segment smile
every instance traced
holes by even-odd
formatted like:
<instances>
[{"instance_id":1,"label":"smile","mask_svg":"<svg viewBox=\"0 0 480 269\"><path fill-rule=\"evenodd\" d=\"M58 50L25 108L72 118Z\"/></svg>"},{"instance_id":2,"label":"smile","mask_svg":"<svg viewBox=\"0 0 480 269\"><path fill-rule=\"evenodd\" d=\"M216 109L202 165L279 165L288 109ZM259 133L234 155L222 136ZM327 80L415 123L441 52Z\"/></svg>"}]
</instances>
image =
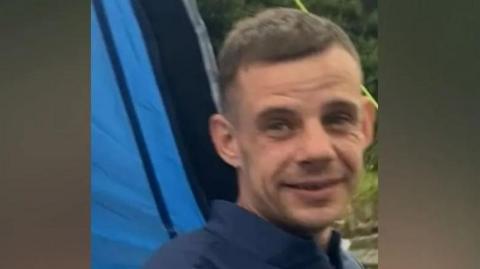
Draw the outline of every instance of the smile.
<instances>
[{"instance_id":1,"label":"smile","mask_svg":"<svg viewBox=\"0 0 480 269\"><path fill-rule=\"evenodd\" d=\"M346 181L343 179L331 179L327 180L295 183L288 183L283 185L295 195L299 195L302 199L306 199L311 201L315 201L322 200L327 197L331 195L335 192L337 186L344 183Z\"/></svg>"},{"instance_id":2,"label":"smile","mask_svg":"<svg viewBox=\"0 0 480 269\"><path fill-rule=\"evenodd\" d=\"M289 183L285 184L285 186L292 188L306 190L317 190L327 188L341 183L344 181L341 179L333 179L331 180L316 181L309 182Z\"/></svg>"}]
</instances>

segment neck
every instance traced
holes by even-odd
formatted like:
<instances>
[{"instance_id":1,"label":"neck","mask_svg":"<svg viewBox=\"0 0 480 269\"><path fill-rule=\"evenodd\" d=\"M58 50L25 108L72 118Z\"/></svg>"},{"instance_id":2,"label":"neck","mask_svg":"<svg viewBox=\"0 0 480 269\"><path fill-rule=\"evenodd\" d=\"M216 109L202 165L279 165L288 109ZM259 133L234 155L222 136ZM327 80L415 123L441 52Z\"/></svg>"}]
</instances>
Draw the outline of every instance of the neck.
<instances>
[{"instance_id":1,"label":"neck","mask_svg":"<svg viewBox=\"0 0 480 269\"><path fill-rule=\"evenodd\" d=\"M326 228L322 230L315 235L315 240L318 246L320 246L323 250L327 250L330 240L332 232L332 228L330 227L326 227Z\"/></svg>"}]
</instances>

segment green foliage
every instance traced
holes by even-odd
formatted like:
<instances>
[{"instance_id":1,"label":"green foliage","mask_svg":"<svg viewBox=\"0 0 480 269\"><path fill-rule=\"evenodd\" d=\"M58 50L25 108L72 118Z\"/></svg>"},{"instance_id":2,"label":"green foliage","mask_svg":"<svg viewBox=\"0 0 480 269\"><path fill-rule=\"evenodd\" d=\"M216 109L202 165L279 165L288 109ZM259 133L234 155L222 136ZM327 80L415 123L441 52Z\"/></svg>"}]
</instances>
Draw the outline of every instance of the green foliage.
<instances>
[{"instance_id":1,"label":"green foliage","mask_svg":"<svg viewBox=\"0 0 480 269\"><path fill-rule=\"evenodd\" d=\"M354 201L353 205L355 210L362 213L360 217L366 221L370 221L372 217L376 217L376 212L367 210L371 209L375 209L376 205L378 201L378 174L375 172L365 172L362 178L357 191L353 199Z\"/></svg>"},{"instance_id":2,"label":"green foliage","mask_svg":"<svg viewBox=\"0 0 480 269\"><path fill-rule=\"evenodd\" d=\"M222 43L222 41L231 27L233 22L244 16L243 6L245 5L245 0L199 0L198 5L200 12L205 23L215 52L217 52Z\"/></svg>"}]
</instances>

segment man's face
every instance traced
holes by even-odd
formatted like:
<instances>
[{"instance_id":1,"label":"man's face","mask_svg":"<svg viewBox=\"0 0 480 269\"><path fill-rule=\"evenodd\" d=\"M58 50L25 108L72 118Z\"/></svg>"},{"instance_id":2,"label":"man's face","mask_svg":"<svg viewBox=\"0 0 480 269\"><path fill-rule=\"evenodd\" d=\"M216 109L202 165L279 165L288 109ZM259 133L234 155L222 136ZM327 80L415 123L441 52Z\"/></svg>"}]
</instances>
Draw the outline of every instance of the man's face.
<instances>
[{"instance_id":1,"label":"man's face","mask_svg":"<svg viewBox=\"0 0 480 269\"><path fill-rule=\"evenodd\" d=\"M283 226L301 231L312 232L323 229L334 221L342 217L352 194L362 167L362 157L364 149L370 142L373 119L373 110L360 94L361 74L358 64L346 51L337 46L333 46L322 53L292 61L277 63L256 63L240 69L236 79L235 98L235 123L231 125L230 138L226 144L231 156L222 156L228 162L237 168L239 185L239 205L268 220Z\"/></svg>"}]
</instances>

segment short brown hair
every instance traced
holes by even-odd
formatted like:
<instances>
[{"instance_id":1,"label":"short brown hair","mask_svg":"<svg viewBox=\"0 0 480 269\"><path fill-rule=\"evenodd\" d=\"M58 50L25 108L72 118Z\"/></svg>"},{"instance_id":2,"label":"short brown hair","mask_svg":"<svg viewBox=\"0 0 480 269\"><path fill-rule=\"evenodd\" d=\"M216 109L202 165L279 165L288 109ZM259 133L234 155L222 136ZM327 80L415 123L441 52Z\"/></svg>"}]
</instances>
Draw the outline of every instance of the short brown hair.
<instances>
[{"instance_id":1,"label":"short brown hair","mask_svg":"<svg viewBox=\"0 0 480 269\"><path fill-rule=\"evenodd\" d=\"M218 56L220 97L220 110L225 113L229 106L229 92L233 85L240 66L244 66L256 62L278 62L296 59L322 52L332 45L337 44L341 46L359 62L358 54L348 35L337 25L328 19L290 8L273 8L262 11L254 16L237 22L227 36Z\"/></svg>"}]
</instances>

